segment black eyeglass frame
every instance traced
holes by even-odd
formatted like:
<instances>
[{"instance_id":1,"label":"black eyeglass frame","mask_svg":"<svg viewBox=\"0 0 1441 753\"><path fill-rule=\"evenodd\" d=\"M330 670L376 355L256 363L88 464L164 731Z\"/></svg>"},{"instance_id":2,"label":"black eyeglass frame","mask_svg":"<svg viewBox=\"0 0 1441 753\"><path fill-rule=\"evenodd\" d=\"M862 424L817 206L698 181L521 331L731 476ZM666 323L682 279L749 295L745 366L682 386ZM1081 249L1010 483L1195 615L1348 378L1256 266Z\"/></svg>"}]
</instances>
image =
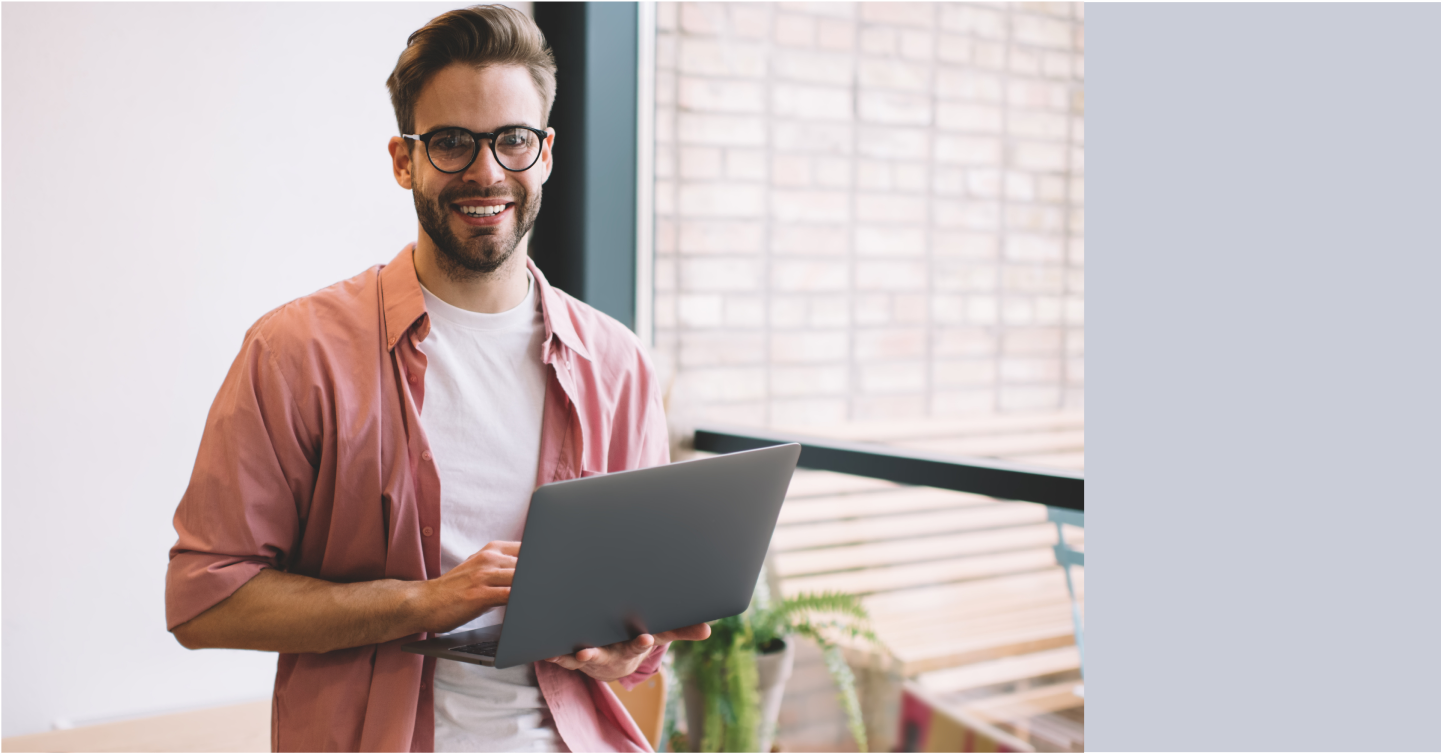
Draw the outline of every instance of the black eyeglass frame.
<instances>
[{"instance_id":1,"label":"black eyeglass frame","mask_svg":"<svg viewBox=\"0 0 1441 753\"><path fill-rule=\"evenodd\" d=\"M504 169L511 172L524 172L535 165L546 148L545 142L549 135L547 131L522 125L506 125L494 132L472 132L460 127L452 126L441 127L424 134L402 134L403 138L421 141L425 146L428 161L440 172L450 174L462 173L472 166L480 151L480 145L482 137L488 142L496 163ZM458 130L470 134L475 145L471 158L462 168L455 170L445 170L436 165L429 152L429 142L437 133ZM536 134L541 144L532 162L524 168L515 169L507 167L499 158L495 145L495 138L498 134L515 129L523 129Z\"/></svg>"}]
</instances>

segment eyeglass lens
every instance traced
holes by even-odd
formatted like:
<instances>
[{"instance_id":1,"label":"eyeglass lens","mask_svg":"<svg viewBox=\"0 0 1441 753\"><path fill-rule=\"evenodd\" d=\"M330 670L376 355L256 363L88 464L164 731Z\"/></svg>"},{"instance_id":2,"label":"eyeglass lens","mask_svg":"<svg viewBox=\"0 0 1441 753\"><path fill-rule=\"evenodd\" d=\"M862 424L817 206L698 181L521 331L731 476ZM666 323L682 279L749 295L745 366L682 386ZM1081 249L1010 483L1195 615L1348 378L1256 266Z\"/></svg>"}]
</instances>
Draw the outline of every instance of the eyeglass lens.
<instances>
[{"instance_id":1,"label":"eyeglass lens","mask_svg":"<svg viewBox=\"0 0 1441 753\"><path fill-rule=\"evenodd\" d=\"M477 145L471 133L463 129L447 129L433 134L428 145L428 154L435 167L443 171L455 172L465 169L476 155ZM540 141L535 133L523 128L515 127L497 132L494 138L493 153L500 164L507 169L514 171L522 171L532 166L537 160L540 150Z\"/></svg>"}]
</instances>

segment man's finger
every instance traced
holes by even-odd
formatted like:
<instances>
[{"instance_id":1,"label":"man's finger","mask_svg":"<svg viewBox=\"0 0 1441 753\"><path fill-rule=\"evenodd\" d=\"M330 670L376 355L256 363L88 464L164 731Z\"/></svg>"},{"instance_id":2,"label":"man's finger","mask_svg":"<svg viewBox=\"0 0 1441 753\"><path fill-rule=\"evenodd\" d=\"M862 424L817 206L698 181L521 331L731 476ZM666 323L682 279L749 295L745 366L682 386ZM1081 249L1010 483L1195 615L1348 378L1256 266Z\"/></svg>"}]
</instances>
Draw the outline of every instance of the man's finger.
<instances>
[{"instance_id":1,"label":"man's finger","mask_svg":"<svg viewBox=\"0 0 1441 753\"><path fill-rule=\"evenodd\" d=\"M605 651L612 654L634 656L648 651L656 642L656 636L649 634L642 634L633 639L616 643L603 647Z\"/></svg>"},{"instance_id":2,"label":"man's finger","mask_svg":"<svg viewBox=\"0 0 1441 753\"><path fill-rule=\"evenodd\" d=\"M558 665L565 669L574 670L579 668L582 665L569 656L567 655L552 658L545 660Z\"/></svg>"},{"instance_id":3,"label":"man's finger","mask_svg":"<svg viewBox=\"0 0 1441 753\"><path fill-rule=\"evenodd\" d=\"M516 568L518 562L518 558L491 552L482 552L477 554L473 561L468 563L474 570L512 570Z\"/></svg>"},{"instance_id":4,"label":"man's finger","mask_svg":"<svg viewBox=\"0 0 1441 753\"><path fill-rule=\"evenodd\" d=\"M655 636L657 642L667 642L679 640L698 641L707 639L711 633L711 627L706 623L699 624L664 632Z\"/></svg>"},{"instance_id":5,"label":"man's finger","mask_svg":"<svg viewBox=\"0 0 1441 753\"><path fill-rule=\"evenodd\" d=\"M488 543L468 557L467 560L483 557L507 556L512 557L518 556L519 546L519 542L493 541Z\"/></svg>"},{"instance_id":6,"label":"man's finger","mask_svg":"<svg viewBox=\"0 0 1441 753\"><path fill-rule=\"evenodd\" d=\"M489 550L499 552L513 557L518 555L521 542L515 541L492 541L485 545L482 550Z\"/></svg>"},{"instance_id":7,"label":"man's finger","mask_svg":"<svg viewBox=\"0 0 1441 753\"><path fill-rule=\"evenodd\" d=\"M478 570L467 574L470 579L469 584L471 588L508 588L513 584L514 570Z\"/></svg>"}]
</instances>

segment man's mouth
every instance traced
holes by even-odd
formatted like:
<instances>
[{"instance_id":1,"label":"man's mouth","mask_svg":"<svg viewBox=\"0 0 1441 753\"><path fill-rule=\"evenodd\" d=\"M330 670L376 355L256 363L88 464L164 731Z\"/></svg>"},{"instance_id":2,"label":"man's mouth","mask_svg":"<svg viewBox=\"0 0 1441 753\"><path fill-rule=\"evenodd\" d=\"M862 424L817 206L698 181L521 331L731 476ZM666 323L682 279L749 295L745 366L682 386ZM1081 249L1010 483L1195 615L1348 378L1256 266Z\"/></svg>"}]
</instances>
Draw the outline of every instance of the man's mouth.
<instances>
[{"instance_id":1,"label":"man's mouth","mask_svg":"<svg viewBox=\"0 0 1441 753\"><path fill-rule=\"evenodd\" d=\"M480 217L486 217L501 213L505 209L507 205L489 205L487 206L462 206L458 208L465 214L469 216Z\"/></svg>"},{"instance_id":2,"label":"man's mouth","mask_svg":"<svg viewBox=\"0 0 1441 753\"><path fill-rule=\"evenodd\" d=\"M467 220L483 221L496 219L514 204L502 202L501 203L467 204L456 203L452 205L454 211Z\"/></svg>"}]
</instances>

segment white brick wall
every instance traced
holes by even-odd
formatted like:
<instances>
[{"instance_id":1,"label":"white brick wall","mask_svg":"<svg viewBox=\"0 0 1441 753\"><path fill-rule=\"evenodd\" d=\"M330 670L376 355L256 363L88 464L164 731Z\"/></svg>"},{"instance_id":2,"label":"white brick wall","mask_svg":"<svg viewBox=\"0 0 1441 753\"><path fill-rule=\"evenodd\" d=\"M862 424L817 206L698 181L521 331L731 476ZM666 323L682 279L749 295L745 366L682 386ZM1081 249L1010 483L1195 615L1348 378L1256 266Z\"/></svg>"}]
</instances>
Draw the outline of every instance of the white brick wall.
<instances>
[{"instance_id":1,"label":"white brick wall","mask_svg":"<svg viewBox=\"0 0 1441 753\"><path fill-rule=\"evenodd\" d=\"M1080 408L1084 393L1083 20L1080 5L1045 3L1003 5L955 3L746 3L664 3L658 4L655 293L657 358L676 380L687 414L699 420L788 423Z\"/></svg>"}]
</instances>

